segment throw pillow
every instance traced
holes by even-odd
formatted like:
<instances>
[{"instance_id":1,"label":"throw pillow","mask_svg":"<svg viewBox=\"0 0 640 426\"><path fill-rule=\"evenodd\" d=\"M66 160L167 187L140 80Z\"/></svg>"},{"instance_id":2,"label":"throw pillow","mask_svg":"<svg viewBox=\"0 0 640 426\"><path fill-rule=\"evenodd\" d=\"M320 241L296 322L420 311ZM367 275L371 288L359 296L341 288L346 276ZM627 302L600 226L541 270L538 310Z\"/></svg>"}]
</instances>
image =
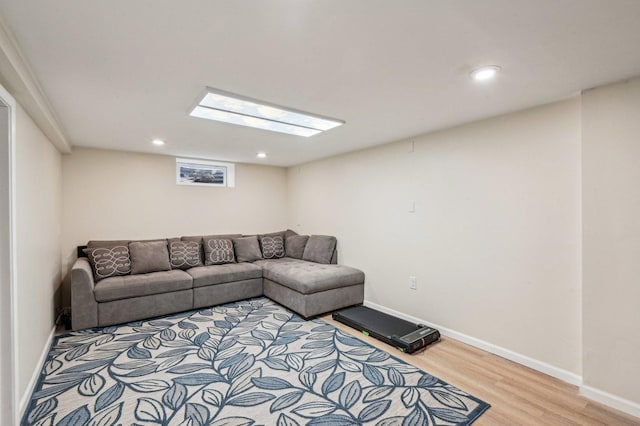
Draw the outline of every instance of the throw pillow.
<instances>
[{"instance_id":1,"label":"throw pillow","mask_svg":"<svg viewBox=\"0 0 640 426\"><path fill-rule=\"evenodd\" d=\"M230 263L235 263L235 259L233 245L232 241L229 239L221 239L213 238L204 240L205 261L205 265L212 265Z\"/></svg>"},{"instance_id":2,"label":"throw pillow","mask_svg":"<svg viewBox=\"0 0 640 426\"><path fill-rule=\"evenodd\" d=\"M235 251L236 257L238 262L251 262L257 260L262 259L262 255L258 241L257 236L248 236L250 237L234 238L233 240L233 244Z\"/></svg>"},{"instance_id":3,"label":"throw pillow","mask_svg":"<svg viewBox=\"0 0 640 426\"><path fill-rule=\"evenodd\" d=\"M128 275L131 271L131 262L128 241L98 241L94 242L90 241L87 247L84 251L87 255L94 275L94 282L97 283L103 279L114 276Z\"/></svg>"},{"instance_id":4,"label":"throw pillow","mask_svg":"<svg viewBox=\"0 0 640 426\"><path fill-rule=\"evenodd\" d=\"M257 235L258 239L259 242L262 243L262 239L265 237L273 237L280 236L283 238L283 242L285 238L285 232L287 231L277 231L279 232L274 232L266 234L261 234ZM249 235L244 235L244 237L251 236Z\"/></svg>"},{"instance_id":5,"label":"throw pillow","mask_svg":"<svg viewBox=\"0 0 640 426\"><path fill-rule=\"evenodd\" d=\"M206 241L212 239L230 239L243 236L240 234L225 234L223 235L196 236L182 236L180 239L183 241L193 241L197 242L201 244L201 261L203 264L206 257L204 250L206 245Z\"/></svg>"},{"instance_id":6,"label":"throw pillow","mask_svg":"<svg viewBox=\"0 0 640 426\"><path fill-rule=\"evenodd\" d=\"M292 235L286 239L285 247L286 251L286 256L291 258L302 259L304 253L305 247L309 238L309 235Z\"/></svg>"},{"instance_id":7,"label":"throw pillow","mask_svg":"<svg viewBox=\"0 0 640 426\"><path fill-rule=\"evenodd\" d=\"M167 240L159 240L155 241L139 241L130 243L129 248L131 256L131 274L141 274L162 271L166 271L171 269L167 244Z\"/></svg>"},{"instance_id":8,"label":"throw pillow","mask_svg":"<svg viewBox=\"0 0 640 426\"><path fill-rule=\"evenodd\" d=\"M330 264L336 245L336 238L332 236L312 235L309 238L305 247L302 259L305 260L325 264Z\"/></svg>"},{"instance_id":9,"label":"throw pillow","mask_svg":"<svg viewBox=\"0 0 640 426\"><path fill-rule=\"evenodd\" d=\"M277 236L263 236L261 240L262 254L265 259L280 258L285 257L285 246L283 236L279 235Z\"/></svg>"},{"instance_id":10,"label":"throw pillow","mask_svg":"<svg viewBox=\"0 0 640 426\"><path fill-rule=\"evenodd\" d=\"M194 267L202 266L201 251L201 246L200 241L182 241L178 238L168 239L170 262L172 269L188 269Z\"/></svg>"}]
</instances>

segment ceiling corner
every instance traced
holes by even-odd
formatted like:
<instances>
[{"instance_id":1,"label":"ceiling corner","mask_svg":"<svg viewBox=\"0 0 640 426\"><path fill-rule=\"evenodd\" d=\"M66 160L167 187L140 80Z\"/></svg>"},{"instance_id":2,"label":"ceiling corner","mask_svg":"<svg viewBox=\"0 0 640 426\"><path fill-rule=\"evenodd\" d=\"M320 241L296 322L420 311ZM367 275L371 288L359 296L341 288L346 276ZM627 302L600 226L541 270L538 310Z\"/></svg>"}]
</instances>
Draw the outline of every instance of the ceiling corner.
<instances>
[{"instance_id":1,"label":"ceiling corner","mask_svg":"<svg viewBox=\"0 0 640 426\"><path fill-rule=\"evenodd\" d=\"M25 110L41 130L62 154L71 154L71 146L56 116L50 103L24 55L20 49L12 32L6 23L4 17L0 14L0 80L5 87Z\"/></svg>"}]
</instances>

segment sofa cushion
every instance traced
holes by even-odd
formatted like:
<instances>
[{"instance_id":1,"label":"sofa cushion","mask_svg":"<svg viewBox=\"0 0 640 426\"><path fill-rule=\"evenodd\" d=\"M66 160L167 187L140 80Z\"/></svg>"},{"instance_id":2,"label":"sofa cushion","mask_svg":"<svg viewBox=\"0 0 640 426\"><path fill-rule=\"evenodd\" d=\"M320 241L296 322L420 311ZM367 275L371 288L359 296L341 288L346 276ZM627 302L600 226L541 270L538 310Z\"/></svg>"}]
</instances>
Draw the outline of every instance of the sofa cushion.
<instances>
[{"instance_id":1,"label":"sofa cushion","mask_svg":"<svg viewBox=\"0 0 640 426\"><path fill-rule=\"evenodd\" d=\"M263 236L260 241L262 250L262 255L265 259L280 258L285 257L285 245L284 240L283 235L271 236Z\"/></svg>"},{"instance_id":2,"label":"sofa cushion","mask_svg":"<svg viewBox=\"0 0 640 426\"><path fill-rule=\"evenodd\" d=\"M311 235L306 244L302 258L304 260L310 261L323 264L330 264L336 245L336 238L332 236L316 235Z\"/></svg>"},{"instance_id":3,"label":"sofa cushion","mask_svg":"<svg viewBox=\"0 0 640 426\"><path fill-rule=\"evenodd\" d=\"M238 262L251 262L257 260L262 259L262 255L258 241L257 236L247 236L249 237L233 238L233 243L236 256Z\"/></svg>"},{"instance_id":4,"label":"sofa cushion","mask_svg":"<svg viewBox=\"0 0 640 426\"><path fill-rule=\"evenodd\" d=\"M171 269L187 269L193 267L202 266L201 251L201 243L198 241L183 241L178 238L168 239L168 243Z\"/></svg>"},{"instance_id":5,"label":"sofa cushion","mask_svg":"<svg viewBox=\"0 0 640 426\"><path fill-rule=\"evenodd\" d=\"M309 235L293 235L286 238L285 246L286 256L291 258L302 259L304 252L305 247L309 238Z\"/></svg>"},{"instance_id":6,"label":"sofa cushion","mask_svg":"<svg viewBox=\"0 0 640 426\"><path fill-rule=\"evenodd\" d=\"M131 259L128 245L130 241L122 240L115 241L88 241L87 248L83 250L87 254L92 270L95 283L103 279L110 277L128 275L131 271Z\"/></svg>"},{"instance_id":7,"label":"sofa cushion","mask_svg":"<svg viewBox=\"0 0 640 426\"><path fill-rule=\"evenodd\" d=\"M129 243L129 248L131 256L131 274L143 274L153 272L166 271L171 270L167 240L157 240L155 241L137 241Z\"/></svg>"},{"instance_id":8,"label":"sofa cushion","mask_svg":"<svg viewBox=\"0 0 640 426\"><path fill-rule=\"evenodd\" d=\"M234 247L231 239L223 239L213 238L204 240L205 265L216 265L230 263L235 263Z\"/></svg>"},{"instance_id":9,"label":"sofa cushion","mask_svg":"<svg viewBox=\"0 0 640 426\"><path fill-rule=\"evenodd\" d=\"M299 234L295 231L290 229L287 229L284 233L284 238L286 243L286 239L292 236L298 235Z\"/></svg>"},{"instance_id":10,"label":"sofa cushion","mask_svg":"<svg viewBox=\"0 0 640 426\"><path fill-rule=\"evenodd\" d=\"M364 283L364 273L357 269L342 265L321 264L289 258L269 260L263 260L255 263L263 268L263 277L277 283L292 289L303 294L310 294L337 288L360 284Z\"/></svg>"},{"instance_id":11,"label":"sofa cushion","mask_svg":"<svg viewBox=\"0 0 640 426\"><path fill-rule=\"evenodd\" d=\"M262 277L262 269L254 264L248 263L229 263L231 264L216 265L191 268L187 272L193 279L193 287L200 287L249 279Z\"/></svg>"},{"instance_id":12,"label":"sofa cushion","mask_svg":"<svg viewBox=\"0 0 640 426\"><path fill-rule=\"evenodd\" d=\"M123 276L107 278L103 280L95 286L94 293L97 302L103 302L157 294L183 290L191 289L193 280L191 276L185 272L180 270L172 270L168 271L156 272L145 274Z\"/></svg>"}]
</instances>

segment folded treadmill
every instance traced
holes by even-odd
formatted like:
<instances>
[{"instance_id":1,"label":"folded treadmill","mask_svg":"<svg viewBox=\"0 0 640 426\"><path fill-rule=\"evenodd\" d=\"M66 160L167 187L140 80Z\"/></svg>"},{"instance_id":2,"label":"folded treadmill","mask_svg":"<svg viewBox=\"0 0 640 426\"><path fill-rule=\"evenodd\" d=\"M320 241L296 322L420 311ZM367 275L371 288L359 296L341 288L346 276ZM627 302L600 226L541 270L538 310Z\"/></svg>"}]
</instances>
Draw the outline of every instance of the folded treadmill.
<instances>
[{"instance_id":1,"label":"folded treadmill","mask_svg":"<svg viewBox=\"0 0 640 426\"><path fill-rule=\"evenodd\" d=\"M370 308L363 306L357 306L332 313L332 318L355 329L397 348L401 351L411 354L421 350L440 339L440 331L422 324L416 324Z\"/></svg>"}]
</instances>

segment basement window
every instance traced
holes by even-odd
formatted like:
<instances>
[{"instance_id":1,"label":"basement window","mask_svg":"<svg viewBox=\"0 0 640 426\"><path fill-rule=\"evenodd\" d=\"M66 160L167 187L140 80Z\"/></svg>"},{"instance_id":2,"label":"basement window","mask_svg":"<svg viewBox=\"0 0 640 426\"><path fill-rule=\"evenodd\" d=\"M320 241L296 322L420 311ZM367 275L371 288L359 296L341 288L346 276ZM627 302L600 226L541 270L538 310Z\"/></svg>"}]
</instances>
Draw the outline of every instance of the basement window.
<instances>
[{"instance_id":1,"label":"basement window","mask_svg":"<svg viewBox=\"0 0 640 426\"><path fill-rule=\"evenodd\" d=\"M191 159L176 158L176 183L179 185L188 185L218 187L235 187L235 164L230 163Z\"/></svg>"}]
</instances>

